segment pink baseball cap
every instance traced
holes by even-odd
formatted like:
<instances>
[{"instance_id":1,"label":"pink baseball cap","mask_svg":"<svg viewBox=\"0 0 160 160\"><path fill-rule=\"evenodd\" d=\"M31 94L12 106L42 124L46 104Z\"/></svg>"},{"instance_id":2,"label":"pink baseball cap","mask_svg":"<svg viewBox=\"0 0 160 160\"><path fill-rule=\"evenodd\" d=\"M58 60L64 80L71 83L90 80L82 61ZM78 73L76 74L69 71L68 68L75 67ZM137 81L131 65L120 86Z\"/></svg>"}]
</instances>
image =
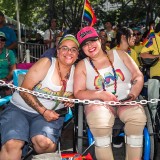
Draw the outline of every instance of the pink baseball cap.
<instances>
[{"instance_id":1,"label":"pink baseball cap","mask_svg":"<svg viewBox=\"0 0 160 160\"><path fill-rule=\"evenodd\" d=\"M94 28L90 26L87 26L83 28L77 33L77 39L80 45L81 48L87 41L93 40L97 40L99 36L98 35L98 34Z\"/></svg>"}]
</instances>

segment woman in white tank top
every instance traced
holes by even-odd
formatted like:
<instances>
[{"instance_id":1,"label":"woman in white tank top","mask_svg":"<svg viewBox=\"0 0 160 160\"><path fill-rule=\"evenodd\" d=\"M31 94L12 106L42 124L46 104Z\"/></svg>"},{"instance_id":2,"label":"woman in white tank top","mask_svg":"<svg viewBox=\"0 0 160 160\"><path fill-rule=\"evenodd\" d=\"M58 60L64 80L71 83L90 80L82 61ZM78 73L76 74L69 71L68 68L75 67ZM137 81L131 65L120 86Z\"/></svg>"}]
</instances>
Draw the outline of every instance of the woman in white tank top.
<instances>
[{"instance_id":1,"label":"woman in white tank top","mask_svg":"<svg viewBox=\"0 0 160 160\"><path fill-rule=\"evenodd\" d=\"M123 51L119 50L112 50L107 52L103 51L101 45L101 41L98 36L98 34L94 28L88 26L81 29L77 34L77 38L80 44L80 47L87 57L78 63L75 70L74 83L74 94L76 98L81 99L98 100L103 102L108 101L113 101L118 102L123 99L127 98L126 102L135 100L140 93L143 86L143 76L139 69L135 63L130 56ZM87 122L89 126L94 137L95 143L95 148L96 158L99 160L114 160L111 146L112 128L114 124L115 116L119 116L122 122L123 121L125 125L124 130L127 138L126 147L127 145L126 154L126 160L140 160L142 155L143 139L143 130L146 123L146 116L143 107L139 105L129 106L131 105L113 107L108 105L101 104L101 105L94 104L90 104L85 106L85 111Z\"/></svg>"},{"instance_id":2,"label":"woman in white tank top","mask_svg":"<svg viewBox=\"0 0 160 160\"><path fill-rule=\"evenodd\" d=\"M37 97L31 94L22 91L20 92L15 92L11 101L11 102L0 115L0 121L1 139L2 145L0 155L0 159L2 160L8 159L12 160L13 159L20 160L22 155L22 149L26 143L31 141L35 150L37 154L55 152L57 142L60 136L64 120L64 114L61 118L61 115L57 113L56 109L63 108L73 107L75 104L68 102L60 102L53 99L46 99L43 97ZM31 90L50 95L57 96L73 98L73 85L74 63L77 60L79 52L78 53L79 43L73 35L65 35L60 41L57 50L57 58L52 58L51 60L48 58L42 58L31 67L26 75L21 87Z\"/></svg>"}]
</instances>

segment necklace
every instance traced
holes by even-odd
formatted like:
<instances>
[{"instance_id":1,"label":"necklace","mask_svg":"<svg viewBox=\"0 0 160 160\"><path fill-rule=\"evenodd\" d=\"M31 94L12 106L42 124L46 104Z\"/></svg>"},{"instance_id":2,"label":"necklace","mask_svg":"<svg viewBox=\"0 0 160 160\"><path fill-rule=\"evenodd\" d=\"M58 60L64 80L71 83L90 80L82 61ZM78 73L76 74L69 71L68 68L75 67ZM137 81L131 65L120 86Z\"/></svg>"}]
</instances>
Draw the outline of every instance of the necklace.
<instances>
[{"instance_id":1,"label":"necklace","mask_svg":"<svg viewBox=\"0 0 160 160\"><path fill-rule=\"evenodd\" d=\"M59 61L57 59L58 64L57 62L58 66L57 64L58 68L57 68L61 83L62 83L62 87L59 93L59 96L63 96L63 95L66 90L67 82L69 78L71 69L71 67L69 71L64 78L66 79L65 81L62 77L62 75L60 69ZM60 102L59 100L56 100L55 106L51 109L55 110L57 108Z\"/></svg>"},{"instance_id":2,"label":"necklace","mask_svg":"<svg viewBox=\"0 0 160 160\"><path fill-rule=\"evenodd\" d=\"M109 56L108 57L106 50L105 53L111 65L114 76L114 91L111 93L116 94L117 88L117 81L116 72L114 68L113 64L110 59ZM89 58L90 63L93 68L98 75L99 77L102 81L102 87L104 91L106 91L105 86L105 80L102 75L101 76L98 70L93 63L94 62L90 59L92 58Z\"/></svg>"},{"instance_id":3,"label":"necklace","mask_svg":"<svg viewBox=\"0 0 160 160\"><path fill-rule=\"evenodd\" d=\"M62 75L60 69L59 61L57 60L58 63L57 63L58 65L57 66L58 66L58 74L59 74L60 80L62 84L62 88L61 91L63 93L66 91L67 81L68 81L70 75L70 70L72 69L70 68L69 72L66 74L66 76L64 77L65 79L62 78ZM67 79L65 80L65 79Z\"/></svg>"}]
</instances>

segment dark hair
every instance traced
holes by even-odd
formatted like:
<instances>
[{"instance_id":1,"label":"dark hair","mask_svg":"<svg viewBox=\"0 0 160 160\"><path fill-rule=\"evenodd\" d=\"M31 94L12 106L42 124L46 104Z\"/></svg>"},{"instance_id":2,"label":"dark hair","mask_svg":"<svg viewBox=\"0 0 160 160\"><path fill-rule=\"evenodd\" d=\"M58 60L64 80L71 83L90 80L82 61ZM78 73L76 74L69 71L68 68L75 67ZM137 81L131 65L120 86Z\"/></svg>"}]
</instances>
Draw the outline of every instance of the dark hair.
<instances>
[{"instance_id":1,"label":"dark hair","mask_svg":"<svg viewBox=\"0 0 160 160\"><path fill-rule=\"evenodd\" d=\"M105 29L103 28L98 31L100 32L105 31Z\"/></svg>"},{"instance_id":2,"label":"dark hair","mask_svg":"<svg viewBox=\"0 0 160 160\"><path fill-rule=\"evenodd\" d=\"M54 19L56 23L56 19L55 18L51 18L49 21L49 26L51 26L52 19L53 21Z\"/></svg>"},{"instance_id":3,"label":"dark hair","mask_svg":"<svg viewBox=\"0 0 160 160\"><path fill-rule=\"evenodd\" d=\"M131 29L126 27L121 27L123 28L119 28L117 34L116 35L117 45L119 45L121 41L121 36L124 35L125 35L127 40L131 37L131 32L132 30Z\"/></svg>"},{"instance_id":4,"label":"dark hair","mask_svg":"<svg viewBox=\"0 0 160 160\"><path fill-rule=\"evenodd\" d=\"M151 25L156 23L154 22L156 21L153 20L149 21L149 26L151 26Z\"/></svg>"},{"instance_id":5,"label":"dark hair","mask_svg":"<svg viewBox=\"0 0 160 160\"><path fill-rule=\"evenodd\" d=\"M158 33L160 30L160 22L156 25L155 29L155 33Z\"/></svg>"}]
</instances>

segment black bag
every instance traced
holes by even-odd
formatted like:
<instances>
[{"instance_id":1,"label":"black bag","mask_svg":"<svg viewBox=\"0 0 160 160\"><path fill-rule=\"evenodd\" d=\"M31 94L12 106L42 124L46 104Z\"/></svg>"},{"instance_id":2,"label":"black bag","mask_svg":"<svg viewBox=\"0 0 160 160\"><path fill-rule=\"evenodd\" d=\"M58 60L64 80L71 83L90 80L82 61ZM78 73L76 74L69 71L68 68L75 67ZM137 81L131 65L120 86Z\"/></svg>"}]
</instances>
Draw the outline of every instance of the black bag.
<instances>
[{"instance_id":1,"label":"black bag","mask_svg":"<svg viewBox=\"0 0 160 160\"><path fill-rule=\"evenodd\" d=\"M141 65L147 68L149 68L155 65L156 65L159 60L159 57L153 58L154 59L149 58L145 58L139 57L138 58L140 62L140 64L143 64Z\"/></svg>"},{"instance_id":2,"label":"black bag","mask_svg":"<svg viewBox=\"0 0 160 160\"><path fill-rule=\"evenodd\" d=\"M5 86L0 86L0 98L3 98L4 97L12 94L12 91L9 87Z\"/></svg>"}]
</instances>

